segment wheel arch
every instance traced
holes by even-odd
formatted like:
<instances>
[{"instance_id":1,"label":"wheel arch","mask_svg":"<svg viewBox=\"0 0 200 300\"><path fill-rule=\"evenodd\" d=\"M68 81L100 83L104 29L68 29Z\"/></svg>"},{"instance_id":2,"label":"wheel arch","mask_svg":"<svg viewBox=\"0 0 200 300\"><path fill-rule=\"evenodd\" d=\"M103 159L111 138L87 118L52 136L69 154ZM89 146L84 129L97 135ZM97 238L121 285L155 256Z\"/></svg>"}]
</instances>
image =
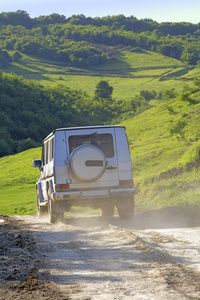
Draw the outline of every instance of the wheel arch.
<instances>
[{"instance_id":1,"label":"wheel arch","mask_svg":"<svg viewBox=\"0 0 200 300\"><path fill-rule=\"evenodd\" d=\"M48 180L50 181L47 181L46 186L46 190L48 196L48 191L50 188L50 192L53 193L54 192L52 179Z\"/></svg>"},{"instance_id":2,"label":"wheel arch","mask_svg":"<svg viewBox=\"0 0 200 300\"><path fill-rule=\"evenodd\" d=\"M41 184L39 181L36 185L36 194L38 190L38 192L40 203L43 203L44 201L43 195L42 192Z\"/></svg>"}]
</instances>

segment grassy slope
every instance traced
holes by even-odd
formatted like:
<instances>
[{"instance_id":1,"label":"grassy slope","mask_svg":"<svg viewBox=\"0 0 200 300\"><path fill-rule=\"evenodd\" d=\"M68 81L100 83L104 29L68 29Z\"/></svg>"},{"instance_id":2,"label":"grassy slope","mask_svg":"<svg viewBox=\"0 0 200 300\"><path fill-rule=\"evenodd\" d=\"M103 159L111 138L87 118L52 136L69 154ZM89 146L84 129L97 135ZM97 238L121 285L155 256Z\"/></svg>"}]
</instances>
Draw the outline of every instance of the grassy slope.
<instances>
[{"instance_id":1,"label":"grassy slope","mask_svg":"<svg viewBox=\"0 0 200 300\"><path fill-rule=\"evenodd\" d=\"M174 116L169 114L167 106L164 102L138 116L123 123L126 127L129 140L133 165L133 172L135 184L138 188L138 193L136 197L137 210L144 209L160 208L168 206L182 206L188 204L198 204L200 195L199 182L199 168L193 168L188 172L186 170L177 175L175 171L167 175L167 173L175 167L177 171L181 164L185 166L187 162L187 157L195 146L200 133L200 103L192 105L176 100L167 104L171 106L176 113L175 117L178 118L184 114L187 121L187 125L185 131L186 141L179 140L175 137L171 137L169 133L169 127ZM1 186L0 191L1 195L0 210L0 214L36 214L35 187L36 180L39 175L39 171L31 166L32 159L40 159L40 148L27 150L14 156L10 156L0 159L0 176Z\"/></svg>"},{"instance_id":2,"label":"grassy slope","mask_svg":"<svg viewBox=\"0 0 200 300\"><path fill-rule=\"evenodd\" d=\"M101 79L107 80L114 89L112 96L118 100L123 99L131 99L135 94L139 93L142 89L151 90L155 90L158 92L174 87L180 92L185 82L190 84L193 78L197 76L200 72L200 70L196 68L196 72L179 61L154 52L144 51L140 53L128 51L121 51L118 62L106 64L98 68L87 70L71 68L65 65L58 65L54 62L41 60L39 59L24 55L21 61L14 63L4 70L6 72L14 72L25 77L25 78L39 81L41 85L52 86L59 84L65 85L73 89L81 89L92 95L93 95L97 84Z\"/></svg>"},{"instance_id":3,"label":"grassy slope","mask_svg":"<svg viewBox=\"0 0 200 300\"><path fill-rule=\"evenodd\" d=\"M177 176L173 175L158 181L154 178L160 178L160 174L174 166L178 165L182 157L188 152L199 136L200 128L199 116L200 104L192 105L176 101L168 104L177 112L175 116L169 114L166 103L162 103L138 116L123 123L126 127L130 144L134 178L138 191L136 198L137 208L141 209L158 208L171 205L184 205L188 203L199 203L199 173L198 168L188 172L184 172ZM127 51L122 53L121 61L113 65L107 65L91 71L71 69L65 66L57 66L49 62L43 62L34 58L24 56L22 61L14 64L4 71L15 72L29 79L34 79L45 85L56 85L60 83L76 89L80 88L88 92L93 93L99 80L105 78L114 88L114 98L119 99L130 99L136 93L143 89L154 89L158 92L170 88L175 87L177 91L181 91L185 83L192 84L192 78L199 76L200 71L197 67L191 69L182 65L179 61L164 57L158 54L149 52L137 53ZM0 178L1 182L0 191L1 195L0 208L0 214L36 214L35 183L40 171L32 167L31 160L40 158L40 149L32 149L22 153L0 159ZM186 142L179 140L169 135L169 127L173 118L177 118L184 114L188 123L186 127ZM200 95L196 95L195 99L199 99Z\"/></svg>"},{"instance_id":4,"label":"grassy slope","mask_svg":"<svg viewBox=\"0 0 200 300\"><path fill-rule=\"evenodd\" d=\"M200 103L192 105L176 100L167 103L163 103L130 120L123 123L126 127L130 143L131 153L133 164L133 171L136 185L139 187L139 192L136 197L138 208L146 209L155 208L159 208L167 206L175 206L191 204L198 204L200 196L199 181L199 169L194 167L198 162L188 164L191 160L199 146L200 126ZM174 119L180 119L184 114L187 124L185 131L186 141L170 136L169 129ZM177 115L170 115L167 108L170 104ZM187 165L190 166L189 170Z\"/></svg>"},{"instance_id":5,"label":"grassy slope","mask_svg":"<svg viewBox=\"0 0 200 300\"><path fill-rule=\"evenodd\" d=\"M40 171L36 168L32 168L32 161L35 159L40 159L41 155L41 148L35 148L22 152L18 154L0 158L0 180L1 184L0 189L1 198L0 203L0 214L7 215L34 215L37 213L36 202L35 184L37 179L40 175ZM77 207L73 207L70 213L79 213L82 211L88 214L100 214L99 210L93 210L89 208L81 209L81 210Z\"/></svg>"},{"instance_id":6,"label":"grassy slope","mask_svg":"<svg viewBox=\"0 0 200 300\"><path fill-rule=\"evenodd\" d=\"M35 183L38 176L39 178L39 171L32 167L32 159L40 159L41 155L41 148L36 149L31 149L27 151L15 155L4 157L0 159L0 179L1 185L0 192L1 196L0 207L0 214L35 214L36 210Z\"/></svg>"}]
</instances>

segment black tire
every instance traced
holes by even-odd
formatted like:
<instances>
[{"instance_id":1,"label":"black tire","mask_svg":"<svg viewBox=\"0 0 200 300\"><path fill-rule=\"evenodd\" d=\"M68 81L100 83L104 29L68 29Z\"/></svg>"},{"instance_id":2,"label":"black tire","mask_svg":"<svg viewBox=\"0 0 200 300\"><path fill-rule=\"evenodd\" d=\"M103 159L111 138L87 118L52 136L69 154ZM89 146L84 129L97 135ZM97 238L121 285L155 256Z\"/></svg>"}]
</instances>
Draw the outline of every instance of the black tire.
<instances>
[{"instance_id":1,"label":"black tire","mask_svg":"<svg viewBox=\"0 0 200 300\"><path fill-rule=\"evenodd\" d=\"M101 214L103 218L112 218L114 214L114 204L112 203L108 203L110 204L103 205L101 208Z\"/></svg>"},{"instance_id":2,"label":"black tire","mask_svg":"<svg viewBox=\"0 0 200 300\"><path fill-rule=\"evenodd\" d=\"M64 217L64 213L60 212L62 213L58 213L56 212L55 214L55 209L54 207L55 205L52 199L51 200L51 196L50 189L48 191L48 214L49 222L53 224L57 222L62 222Z\"/></svg>"},{"instance_id":3,"label":"black tire","mask_svg":"<svg viewBox=\"0 0 200 300\"><path fill-rule=\"evenodd\" d=\"M47 206L41 206L40 203L39 192L38 189L36 193L37 197L37 209L38 217L41 218L47 217L48 211L48 210Z\"/></svg>"},{"instance_id":4,"label":"black tire","mask_svg":"<svg viewBox=\"0 0 200 300\"><path fill-rule=\"evenodd\" d=\"M130 199L132 200L129 200L129 202L128 206L124 208L125 207L119 207L118 205L117 209L118 207L118 212L120 219L125 220L132 218L134 215L135 206L135 202L134 199Z\"/></svg>"},{"instance_id":5,"label":"black tire","mask_svg":"<svg viewBox=\"0 0 200 300\"><path fill-rule=\"evenodd\" d=\"M51 223L55 223L57 220L56 216L53 210L53 203L52 199L48 199L48 214L49 222Z\"/></svg>"}]
</instances>

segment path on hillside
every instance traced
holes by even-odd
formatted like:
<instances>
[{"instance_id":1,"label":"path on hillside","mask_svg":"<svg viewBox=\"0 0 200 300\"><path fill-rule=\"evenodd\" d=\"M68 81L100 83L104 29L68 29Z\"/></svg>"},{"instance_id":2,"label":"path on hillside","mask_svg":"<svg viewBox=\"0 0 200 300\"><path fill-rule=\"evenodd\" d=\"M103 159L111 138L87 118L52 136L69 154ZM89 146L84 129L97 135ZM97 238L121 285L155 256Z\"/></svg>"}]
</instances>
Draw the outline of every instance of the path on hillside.
<instances>
[{"instance_id":1,"label":"path on hillside","mask_svg":"<svg viewBox=\"0 0 200 300\"><path fill-rule=\"evenodd\" d=\"M30 283L25 279L18 278L18 282L12 278L10 282L6 281L7 287L6 292L4 282L3 299L9 300L13 298L18 299L51 299L118 299L200 299L200 220L188 216L177 209L170 208L165 210L149 212L137 215L129 222L121 221L117 216L107 221L98 216L82 216L66 217L63 224L50 225L46 220L40 220L36 217L26 216L15 217L21 236L33 237L36 243L32 249L35 253L31 254L30 262L26 259L27 269L32 263L32 271L35 267L35 272L29 273L33 277L32 288ZM28 250L23 248L25 259ZM0 280L1 285L5 278Z\"/></svg>"}]
</instances>

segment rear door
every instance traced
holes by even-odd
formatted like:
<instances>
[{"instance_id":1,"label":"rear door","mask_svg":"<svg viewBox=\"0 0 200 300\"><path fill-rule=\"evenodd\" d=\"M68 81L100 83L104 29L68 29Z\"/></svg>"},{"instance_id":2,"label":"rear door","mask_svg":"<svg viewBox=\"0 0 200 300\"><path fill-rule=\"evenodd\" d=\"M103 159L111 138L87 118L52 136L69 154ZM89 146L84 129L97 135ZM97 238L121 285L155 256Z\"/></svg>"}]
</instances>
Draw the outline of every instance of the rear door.
<instances>
[{"instance_id":1,"label":"rear door","mask_svg":"<svg viewBox=\"0 0 200 300\"><path fill-rule=\"evenodd\" d=\"M90 129L82 129L78 130L66 131L66 138L68 147L69 165L70 170L69 175L71 183L69 188L76 189L87 189L96 188L115 187L119 185L118 163L116 149L115 128L92 128Z\"/></svg>"}]
</instances>

